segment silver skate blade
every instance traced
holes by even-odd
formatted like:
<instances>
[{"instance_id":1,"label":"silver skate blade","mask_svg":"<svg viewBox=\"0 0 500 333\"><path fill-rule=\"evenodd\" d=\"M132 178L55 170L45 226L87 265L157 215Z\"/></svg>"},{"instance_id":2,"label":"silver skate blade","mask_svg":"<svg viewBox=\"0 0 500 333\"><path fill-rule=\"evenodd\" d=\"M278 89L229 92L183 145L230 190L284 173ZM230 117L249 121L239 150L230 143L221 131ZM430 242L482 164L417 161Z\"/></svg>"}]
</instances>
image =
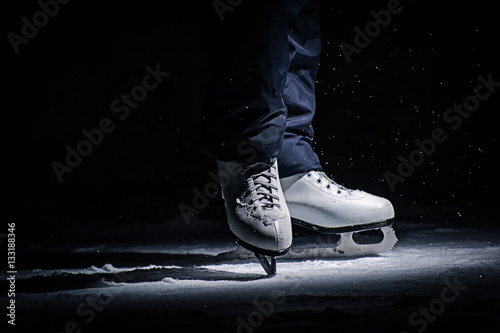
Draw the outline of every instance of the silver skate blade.
<instances>
[{"instance_id":1,"label":"silver skate blade","mask_svg":"<svg viewBox=\"0 0 500 333\"><path fill-rule=\"evenodd\" d=\"M269 257L270 261L267 260L267 256L256 253L255 254L255 255L267 274L269 275L267 276L272 276L276 274L276 261L275 257L271 256Z\"/></svg>"},{"instance_id":2,"label":"silver skate blade","mask_svg":"<svg viewBox=\"0 0 500 333\"><path fill-rule=\"evenodd\" d=\"M354 232L340 233L340 240L336 245L328 246L323 245L319 246L312 246L305 248L293 248L286 254L279 257L282 259L301 260L314 259L329 259L354 257L373 256L391 249L395 246L398 241L397 237L391 226L387 226L380 228L383 235L383 240L375 244L359 244L354 241L353 236ZM217 254L216 261L234 260L238 259L247 260L254 257L254 253L240 246L234 250Z\"/></svg>"},{"instance_id":3,"label":"silver skate blade","mask_svg":"<svg viewBox=\"0 0 500 333\"><path fill-rule=\"evenodd\" d=\"M353 232L340 233L340 240L336 246L328 247L323 246L319 247L314 247L294 249L294 248L287 254L281 257L284 259L319 259L340 258L359 257L375 255L393 248L396 244L398 240L391 226L387 226L380 228L384 237L381 242L374 244L359 244L354 241L353 236Z\"/></svg>"},{"instance_id":4,"label":"silver skate blade","mask_svg":"<svg viewBox=\"0 0 500 333\"><path fill-rule=\"evenodd\" d=\"M263 268L268 275L272 276L276 274L276 260L274 256L268 256L252 252L239 245L235 250L233 250L221 253L216 256L216 261L227 261L239 259L242 260L247 260L256 257Z\"/></svg>"}]
</instances>

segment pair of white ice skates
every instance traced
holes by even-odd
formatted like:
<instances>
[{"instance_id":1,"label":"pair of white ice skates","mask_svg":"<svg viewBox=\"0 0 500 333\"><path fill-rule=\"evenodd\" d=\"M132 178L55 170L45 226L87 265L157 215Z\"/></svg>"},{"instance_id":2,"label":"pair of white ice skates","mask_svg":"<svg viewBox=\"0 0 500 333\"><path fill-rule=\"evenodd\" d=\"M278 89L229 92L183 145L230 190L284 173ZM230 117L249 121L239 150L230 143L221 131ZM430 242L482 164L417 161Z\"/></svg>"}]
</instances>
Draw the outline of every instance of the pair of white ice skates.
<instances>
[{"instance_id":1,"label":"pair of white ice skates","mask_svg":"<svg viewBox=\"0 0 500 333\"><path fill-rule=\"evenodd\" d=\"M396 244L397 239L391 227L394 211L391 203L386 199L357 190L350 190L329 179L323 172L313 171L280 179L276 158L269 161L246 165L218 161L218 165L229 228L241 247L237 250L222 254L221 257L226 259L247 257L251 250L255 254L268 274L273 275L276 271L275 256L309 259L316 258L373 255L392 248ZM299 251L290 251L292 244L292 221L297 225L326 234L340 234L340 241L333 247L315 247ZM352 238L354 231L380 229L383 234L383 240L375 244L358 244Z\"/></svg>"}]
</instances>

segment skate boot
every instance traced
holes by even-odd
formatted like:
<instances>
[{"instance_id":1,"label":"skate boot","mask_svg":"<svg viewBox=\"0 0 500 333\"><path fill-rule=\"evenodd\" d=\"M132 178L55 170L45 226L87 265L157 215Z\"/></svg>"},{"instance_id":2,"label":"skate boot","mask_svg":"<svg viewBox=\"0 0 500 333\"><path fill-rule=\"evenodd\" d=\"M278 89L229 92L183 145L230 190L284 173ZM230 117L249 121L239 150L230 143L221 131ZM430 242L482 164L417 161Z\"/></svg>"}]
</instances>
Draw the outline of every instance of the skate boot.
<instances>
[{"instance_id":1,"label":"skate boot","mask_svg":"<svg viewBox=\"0 0 500 333\"><path fill-rule=\"evenodd\" d=\"M317 247L307 250L308 254L303 254L306 258L354 256L360 256L373 255L393 248L397 241L395 234L391 227L394 216L394 209L389 200L358 190L347 189L327 177L323 172L312 171L280 179L284 194L294 224L325 234L340 234L340 239L334 248L325 248ZM368 230L375 230L380 229L383 235L383 240L376 244L359 244L353 238L353 233Z\"/></svg>"},{"instance_id":2,"label":"skate boot","mask_svg":"<svg viewBox=\"0 0 500 333\"><path fill-rule=\"evenodd\" d=\"M284 198L279 179L277 162L275 158L269 161L246 165L218 161L219 174L221 179L222 192L225 203L229 228L232 234L236 237L238 244L250 251L254 252L269 276L275 274L276 269L275 256L283 255L290 249L292 242L292 228L288 209ZM220 254L220 259L230 259L230 253ZM270 256L270 261L264 256ZM244 251L241 247L238 251Z\"/></svg>"}]
</instances>

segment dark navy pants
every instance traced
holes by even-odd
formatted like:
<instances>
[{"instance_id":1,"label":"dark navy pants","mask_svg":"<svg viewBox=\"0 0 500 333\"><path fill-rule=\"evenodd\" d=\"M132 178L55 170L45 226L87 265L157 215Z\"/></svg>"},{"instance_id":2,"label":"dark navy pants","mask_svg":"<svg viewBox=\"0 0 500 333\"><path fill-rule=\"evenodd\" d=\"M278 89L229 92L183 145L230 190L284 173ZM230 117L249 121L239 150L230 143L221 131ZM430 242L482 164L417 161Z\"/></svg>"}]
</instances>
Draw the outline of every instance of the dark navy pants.
<instances>
[{"instance_id":1,"label":"dark navy pants","mask_svg":"<svg viewBox=\"0 0 500 333\"><path fill-rule=\"evenodd\" d=\"M317 155L312 151L313 129L311 124L315 110L315 83L321 47L319 24L319 0L245 0L228 10L224 11L223 16L214 13L207 26L206 40L209 56L210 77L204 103L204 152L219 160L252 163L278 157L280 176L284 177L321 168Z\"/></svg>"}]
</instances>

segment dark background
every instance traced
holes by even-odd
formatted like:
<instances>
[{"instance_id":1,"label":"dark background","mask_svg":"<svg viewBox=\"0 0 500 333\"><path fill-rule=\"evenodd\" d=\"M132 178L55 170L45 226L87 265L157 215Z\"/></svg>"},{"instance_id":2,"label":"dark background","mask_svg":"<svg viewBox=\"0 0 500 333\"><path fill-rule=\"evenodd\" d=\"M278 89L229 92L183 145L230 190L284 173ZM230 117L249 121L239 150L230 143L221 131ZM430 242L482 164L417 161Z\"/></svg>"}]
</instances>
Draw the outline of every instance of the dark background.
<instances>
[{"instance_id":1,"label":"dark background","mask_svg":"<svg viewBox=\"0 0 500 333\"><path fill-rule=\"evenodd\" d=\"M216 169L214 161L200 152L200 109L208 76L203 38L205 14L217 18L209 0L203 6L191 1L120 2L71 2L59 7L59 11L16 55L5 37L6 70L3 111L4 210L2 220L18 222L19 243L49 240L51 233L89 224L107 226L138 224L147 227L154 224L171 225L171 233L187 227L178 210L179 203L192 204L193 188L201 189L212 180L208 173ZM353 44L355 26L362 28L371 20L370 11L385 9L388 1L351 1L346 3L323 1L322 15L323 51L318 79L315 149L324 165L325 171L340 183L389 198L395 206L397 220L463 225L495 223L497 172L497 116L500 91L495 92L454 132L442 120L443 112L473 93L480 75L500 81L498 62L498 8L494 1L400 1L404 8L348 65L338 45L343 42ZM84 138L81 131L96 128L100 120L109 117L118 127L59 184L51 166L54 160L64 163L67 144L74 148ZM398 155L407 157L416 147L413 141L428 138L435 127L445 128L448 138L404 183L398 183L393 193L383 177L386 171L397 173ZM171 75L122 121L110 109L111 102L141 83L147 66L157 65ZM9 32L20 34L23 16L30 17L41 8L35 1L11 2L4 12L4 36ZM216 198L190 222L208 219L224 222L222 199Z\"/></svg>"}]
</instances>

